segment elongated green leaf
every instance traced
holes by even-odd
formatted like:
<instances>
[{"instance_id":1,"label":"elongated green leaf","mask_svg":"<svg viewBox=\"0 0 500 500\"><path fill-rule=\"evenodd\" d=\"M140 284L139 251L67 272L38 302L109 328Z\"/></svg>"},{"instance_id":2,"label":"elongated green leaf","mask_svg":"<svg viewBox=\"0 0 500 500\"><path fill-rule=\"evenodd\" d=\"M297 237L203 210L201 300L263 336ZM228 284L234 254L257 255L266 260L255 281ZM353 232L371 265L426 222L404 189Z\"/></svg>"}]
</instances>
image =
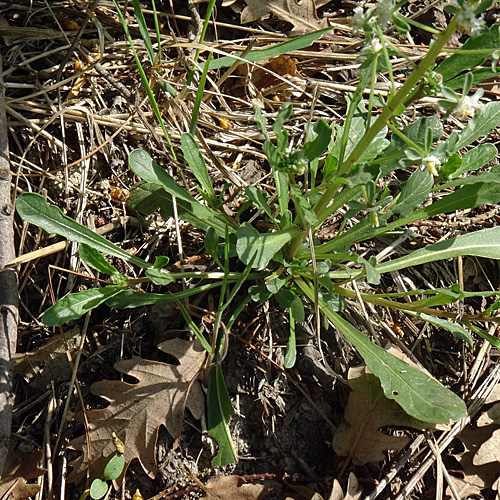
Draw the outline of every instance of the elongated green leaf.
<instances>
[{"instance_id":1,"label":"elongated green leaf","mask_svg":"<svg viewBox=\"0 0 500 500\"><path fill-rule=\"evenodd\" d=\"M462 235L439 242L417 250L406 256L380 264L375 268L381 273L389 272L415 266L426 263L460 256L469 255L480 257L496 259L500 259L500 227L495 227Z\"/></svg>"},{"instance_id":2,"label":"elongated green leaf","mask_svg":"<svg viewBox=\"0 0 500 500\"><path fill-rule=\"evenodd\" d=\"M215 200L216 195L210 180L206 163L194 138L190 133L183 133L181 139L181 145L184 156L191 170L200 184L203 190L210 200Z\"/></svg>"},{"instance_id":3,"label":"elongated green leaf","mask_svg":"<svg viewBox=\"0 0 500 500\"><path fill-rule=\"evenodd\" d=\"M87 312L97 307L115 295L119 294L123 290L123 286L119 285L110 285L110 286L85 290L81 292L69 294L47 310L43 316L43 323L49 326L60 326L69 321L74 320L79 318Z\"/></svg>"},{"instance_id":4,"label":"elongated green leaf","mask_svg":"<svg viewBox=\"0 0 500 500\"><path fill-rule=\"evenodd\" d=\"M245 194L252 202L256 207L264 211L269 218L273 219L273 215L271 209L266 199L266 194L262 191L253 186L250 185L245 188Z\"/></svg>"},{"instance_id":5,"label":"elongated green leaf","mask_svg":"<svg viewBox=\"0 0 500 500\"><path fill-rule=\"evenodd\" d=\"M473 118L469 120L467 125L459 135L459 139L456 145L456 150L459 150L471 144L479 138L487 136L490 132L500 124L500 102L494 101L486 104L478 110Z\"/></svg>"},{"instance_id":6,"label":"elongated green leaf","mask_svg":"<svg viewBox=\"0 0 500 500\"><path fill-rule=\"evenodd\" d=\"M139 0L133 0L134 11L142 38L144 42L148 55L151 64L154 64L154 52L151 40L148 29L141 6Z\"/></svg>"},{"instance_id":7,"label":"elongated green leaf","mask_svg":"<svg viewBox=\"0 0 500 500\"><path fill-rule=\"evenodd\" d=\"M85 244L102 253L114 256L138 266L144 268L150 267L150 264L143 260L130 254L107 240L93 231L70 218L64 215L58 207L54 206L49 206L43 197L34 193L23 193L17 197L16 207L17 211L22 219L40 227L50 234L57 234L71 241Z\"/></svg>"},{"instance_id":8,"label":"elongated green leaf","mask_svg":"<svg viewBox=\"0 0 500 500\"><path fill-rule=\"evenodd\" d=\"M333 29L333 27L326 28L302 35L288 41L276 44L266 49L258 49L250 51L245 57L245 61L254 62L276 57L280 55L288 53L292 51L299 50L308 47L325 33ZM211 61L209 67L212 70L229 67L237 60L233 57L227 56Z\"/></svg>"},{"instance_id":9,"label":"elongated green leaf","mask_svg":"<svg viewBox=\"0 0 500 500\"><path fill-rule=\"evenodd\" d=\"M368 338L342 317L330 309L324 301L319 299L319 308L336 327L354 346L361 356L372 373L379 378L385 396L396 401L408 414L419 420L432 423L447 423L458 420L466 415L466 407L462 399L446 388L428 374L397 358L382 348L370 342ZM314 292L302 280L297 280L297 284L310 300L314 300Z\"/></svg>"},{"instance_id":10,"label":"elongated green leaf","mask_svg":"<svg viewBox=\"0 0 500 500\"><path fill-rule=\"evenodd\" d=\"M173 273L169 272L162 269L154 269L152 268L145 271L146 276L154 283L157 285L167 285L175 281L179 278Z\"/></svg>"},{"instance_id":11,"label":"elongated green leaf","mask_svg":"<svg viewBox=\"0 0 500 500\"><path fill-rule=\"evenodd\" d=\"M128 202L131 207L147 216L159 209L161 214L164 219L174 216L172 197L164 188L155 183L151 183L147 182L143 183L139 182L131 188ZM234 233L234 229L229 218L222 214L200 203L193 198L189 201L177 198L176 200L179 217L183 220L189 222L199 229L207 230L209 226L214 228L219 236L224 237L225 231L225 227L229 226L229 232Z\"/></svg>"},{"instance_id":12,"label":"elongated green leaf","mask_svg":"<svg viewBox=\"0 0 500 500\"><path fill-rule=\"evenodd\" d=\"M229 421L234 411L227 390L222 371L221 365L218 364L210 370L207 395L207 421L209 434L217 441L219 447L219 451L217 455L212 461L212 466L220 466L235 462L237 457L232 441L229 428Z\"/></svg>"},{"instance_id":13,"label":"elongated green leaf","mask_svg":"<svg viewBox=\"0 0 500 500\"><path fill-rule=\"evenodd\" d=\"M446 183L439 187L439 190L446 189L457 186L474 184L481 183L487 183L500 184L500 172L481 172L475 175L462 178L456 179Z\"/></svg>"},{"instance_id":14,"label":"elongated green leaf","mask_svg":"<svg viewBox=\"0 0 500 500\"><path fill-rule=\"evenodd\" d=\"M315 135L315 138L305 143L303 149L305 155L309 162L320 157L324 152L328 146L331 140L333 132L332 128L326 124L323 120L318 120L313 127L313 131Z\"/></svg>"},{"instance_id":15,"label":"elongated green leaf","mask_svg":"<svg viewBox=\"0 0 500 500\"><path fill-rule=\"evenodd\" d=\"M482 51L486 49L497 50L499 47L499 31L500 25L496 24L489 28L486 32L478 36L469 38L462 46L461 49L440 64L435 71L443 75L443 81L447 82L465 71L472 70L485 61L489 54L485 53L469 54L463 54L462 51L471 50L478 50ZM446 83L447 87L450 84Z\"/></svg>"},{"instance_id":16,"label":"elongated green leaf","mask_svg":"<svg viewBox=\"0 0 500 500\"><path fill-rule=\"evenodd\" d=\"M293 308L290 306L289 313L290 329L289 334L284 361L284 367L287 369L293 368L296 362L297 351L296 346L296 321L293 314ZM301 298L295 297L299 300Z\"/></svg>"},{"instance_id":17,"label":"elongated green leaf","mask_svg":"<svg viewBox=\"0 0 500 500\"><path fill-rule=\"evenodd\" d=\"M466 153L462 158L462 165L453 173L453 177L456 177L465 173L476 170L486 165L494 158L497 153L496 147L490 143L484 143L475 147Z\"/></svg>"},{"instance_id":18,"label":"elongated green leaf","mask_svg":"<svg viewBox=\"0 0 500 500\"><path fill-rule=\"evenodd\" d=\"M119 273L117 269L108 262L98 251L91 247L85 244L81 244L79 250L79 255L82 260L88 265L94 269L102 273L110 275L110 276Z\"/></svg>"},{"instance_id":19,"label":"elongated green leaf","mask_svg":"<svg viewBox=\"0 0 500 500\"><path fill-rule=\"evenodd\" d=\"M147 152L139 149L136 149L130 153L128 160L130 169L139 177L146 182L156 184L163 187L169 194L174 196L179 199L187 201L191 203L196 201L189 193L176 183L176 181L162 168L155 162Z\"/></svg>"},{"instance_id":20,"label":"elongated green leaf","mask_svg":"<svg viewBox=\"0 0 500 500\"><path fill-rule=\"evenodd\" d=\"M497 71L492 71L491 68L482 68L476 69L470 72L472 76L472 86L475 86L484 81L492 79L497 79L500 75L500 71L497 66ZM453 90L460 89L464 87L465 79L465 75L462 74L446 82L446 87Z\"/></svg>"},{"instance_id":21,"label":"elongated green leaf","mask_svg":"<svg viewBox=\"0 0 500 500\"><path fill-rule=\"evenodd\" d=\"M500 348L500 340L499 338L492 335L480 328L476 326L471 324L470 322L464 321L464 325L465 324L475 333L482 338L486 340L491 343L494 347L499 348Z\"/></svg>"},{"instance_id":22,"label":"elongated green leaf","mask_svg":"<svg viewBox=\"0 0 500 500\"><path fill-rule=\"evenodd\" d=\"M459 324L451 322L445 319L436 317L423 313L414 312L408 311L408 314L421 319L441 328L445 329L451 333L456 339L465 341L471 349L473 346L473 339L471 333Z\"/></svg>"},{"instance_id":23,"label":"elongated green leaf","mask_svg":"<svg viewBox=\"0 0 500 500\"><path fill-rule=\"evenodd\" d=\"M127 289L106 300L106 306L113 307L120 309L128 309L140 307L147 305L175 302L174 296L170 294L148 293L139 292L134 290ZM221 281L216 282L203 285L187 290L176 292L175 297L180 300L204 292L217 288L221 286Z\"/></svg>"},{"instance_id":24,"label":"elongated green leaf","mask_svg":"<svg viewBox=\"0 0 500 500\"><path fill-rule=\"evenodd\" d=\"M242 262L247 265L251 263L254 268L261 270L265 268L276 253L283 248L283 246L291 240L293 236L301 233L299 228L294 228L262 234L260 233L248 223L244 223L236 232L237 239L236 248L238 256Z\"/></svg>"},{"instance_id":25,"label":"elongated green leaf","mask_svg":"<svg viewBox=\"0 0 500 500\"><path fill-rule=\"evenodd\" d=\"M401 184L401 192L398 203L392 212L398 213L403 217L410 215L413 211L417 209L428 196L433 184L433 175L426 169L417 168L412 174L409 179Z\"/></svg>"},{"instance_id":26,"label":"elongated green leaf","mask_svg":"<svg viewBox=\"0 0 500 500\"><path fill-rule=\"evenodd\" d=\"M451 212L469 208L474 208L480 205L494 205L500 201L500 183L488 183L483 182L465 186L442 198L430 205L416 211L407 217L399 219L391 223L386 222L391 213L379 215L380 224L380 228L373 228L368 219L364 220L333 240L316 247L316 256L320 255L329 254L338 248L371 238L375 237L386 232L416 221L431 217L438 214ZM299 253L299 257L304 257L305 251Z\"/></svg>"}]
</instances>

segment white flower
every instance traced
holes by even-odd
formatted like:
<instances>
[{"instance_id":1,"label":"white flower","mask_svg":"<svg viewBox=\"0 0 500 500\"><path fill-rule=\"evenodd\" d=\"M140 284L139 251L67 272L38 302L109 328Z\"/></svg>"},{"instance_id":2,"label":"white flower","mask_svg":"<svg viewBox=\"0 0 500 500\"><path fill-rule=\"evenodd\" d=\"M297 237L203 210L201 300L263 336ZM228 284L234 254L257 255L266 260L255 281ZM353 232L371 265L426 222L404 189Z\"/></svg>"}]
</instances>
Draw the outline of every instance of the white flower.
<instances>
[{"instance_id":1,"label":"white flower","mask_svg":"<svg viewBox=\"0 0 500 500\"><path fill-rule=\"evenodd\" d=\"M476 92L472 97L466 96L461 97L458 102L456 107L453 112L456 117L461 120L466 120L469 118L473 118L475 114L475 110L480 108L481 104L479 100L483 93Z\"/></svg>"},{"instance_id":2,"label":"white flower","mask_svg":"<svg viewBox=\"0 0 500 500\"><path fill-rule=\"evenodd\" d=\"M482 15L476 17L473 10L474 4L471 5L471 2L465 3L465 4L457 15L457 24L459 28L466 33L468 33L472 36L476 36L480 35L485 25Z\"/></svg>"},{"instance_id":3,"label":"white flower","mask_svg":"<svg viewBox=\"0 0 500 500\"><path fill-rule=\"evenodd\" d=\"M422 159L421 165L420 167L422 170L427 169L433 176L437 176L439 175L437 169L437 167L441 165L441 163L439 159L434 155L430 155Z\"/></svg>"},{"instance_id":4,"label":"white flower","mask_svg":"<svg viewBox=\"0 0 500 500\"><path fill-rule=\"evenodd\" d=\"M378 37L374 37L372 40L370 45L373 52L373 53L377 53L381 51L383 47L381 42Z\"/></svg>"},{"instance_id":5,"label":"white flower","mask_svg":"<svg viewBox=\"0 0 500 500\"><path fill-rule=\"evenodd\" d=\"M364 14L363 9L361 6L357 6L354 10L354 14L350 19L350 24L352 28L352 34L357 35L361 29L363 29L366 20Z\"/></svg>"},{"instance_id":6,"label":"white flower","mask_svg":"<svg viewBox=\"0 0 500 500\"><path fill-rule=\"evenodd\" d=\"M392 18L392 14L394 9L393 0L380 0L376 7L376 11L380 25L385 29L390 22Z\"/></svg>"}]
</instances>

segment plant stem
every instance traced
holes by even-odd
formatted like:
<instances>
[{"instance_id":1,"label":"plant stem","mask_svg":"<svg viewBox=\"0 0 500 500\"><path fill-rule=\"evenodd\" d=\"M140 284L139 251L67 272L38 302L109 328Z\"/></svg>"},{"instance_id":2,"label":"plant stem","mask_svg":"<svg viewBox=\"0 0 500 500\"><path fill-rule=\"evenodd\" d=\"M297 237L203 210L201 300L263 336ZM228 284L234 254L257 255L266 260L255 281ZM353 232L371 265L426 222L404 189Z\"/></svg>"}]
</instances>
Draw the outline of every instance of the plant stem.
<instances>
[{"instance_id":1,"label":"plant stem","mask_svg":"<svg viewBox=\"0 0 500 500\"><path fill-rule=\"evenodd\" d=\"M426 56L410 75L404 84L388 103L372 126L368 129L353 150L347 160L343 161L338 170L337 176L342 176L349 172L360 157L376 136L394 115L399 106L404 103L406 98L433 64L443 48L455 31L457 23L456 16L450 22L446 29L442 32L430 47ZM315 211L318 215L323 212L337 192L338 186L334 182L325 192L315 206Z\"/></svg>"}]
</instances>

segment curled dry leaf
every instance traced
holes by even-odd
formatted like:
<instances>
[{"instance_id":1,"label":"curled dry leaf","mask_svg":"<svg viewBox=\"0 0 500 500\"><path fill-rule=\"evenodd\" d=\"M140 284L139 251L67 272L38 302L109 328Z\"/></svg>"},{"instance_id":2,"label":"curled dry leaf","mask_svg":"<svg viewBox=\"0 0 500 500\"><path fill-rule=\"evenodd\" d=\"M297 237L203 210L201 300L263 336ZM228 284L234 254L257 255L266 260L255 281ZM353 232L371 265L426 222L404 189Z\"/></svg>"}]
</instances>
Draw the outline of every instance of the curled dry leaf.
<instances>
[{"instance_id":1,"label":"curled dry leaf","mask_svg":"<svg viewBox=\"0 0 500 500\"><path fill-rule=\"evenodd\" d=\"M241 14L241 22L244 24L259 20L273 14L280 19L290 22L297 29L310 31L326 27L326 21L317 19L316 10L316 6L314 0L246 0L247 5Z\"/></svg>"},{"instance_id":2,"label":"curled dry leaf","mask_svg":"<svg viewBox=\"0 0 500 500\"><path fill-rule=\"evenodd\" d=\"M281 486L278 482L270 480L261 480L248 482L240 476L234 475L228 476L220 476L211 480L206 484L205 489L206 495L201 498L211 500L217 499L220 500L261 500L272 494L281 490Z\"/></svg>"},{"instance_id":3,"label":"curled dry leaf","mask_svg":"<svg viewBox=\"0 0 500 500\"><path fill-rule=\"evenodd\" d=\"M396 402L385 397L378 378L371 374L366 366L361 366L350 369L348 374L349 384L352 390L349 396L344 416L346 421L339 425L333 439L332 445L338 456L348 456L356 465L363 465L369 462L379 462L385 459L384 452L390 450L400 450L409 442L408 438L401 436L389 436L380 431L380 428L389 426L408 427L420 430L433 428L437 426L416 419L408 415Z\"/></svg>"},{"instance_id":4,"label":"curled dry leaf","mask_svg":"<svg viewBox=\"0 0 500 500\"><path fill-rule=\"evenodd\" d=\"M125 461L127 466L134 458L138 458L146 473L151 477L155 477L156 467L156 444L159 425L165 425L169 433L175 438L179 435L182 423L184 408L188 408L195 418L201 418L204 408L204 396L197 377L205 358L205 352L198 342L191 342L180 339L173 339L159 344L158 349L175 357L181 362L178 366L135 357L117 362L114 367L120 372L139 380L136 384L106 380L91 385L91 392L111 402L107 408L87 411L89 430L89 443L85 435L77 438L70 443L74 449L81 450L83 454L72 463L73 470L67 480L79 483L89 467L91 477L99 476L108 460L115 452L113 433L125 444Z\"/></svg>"}]
</instances>

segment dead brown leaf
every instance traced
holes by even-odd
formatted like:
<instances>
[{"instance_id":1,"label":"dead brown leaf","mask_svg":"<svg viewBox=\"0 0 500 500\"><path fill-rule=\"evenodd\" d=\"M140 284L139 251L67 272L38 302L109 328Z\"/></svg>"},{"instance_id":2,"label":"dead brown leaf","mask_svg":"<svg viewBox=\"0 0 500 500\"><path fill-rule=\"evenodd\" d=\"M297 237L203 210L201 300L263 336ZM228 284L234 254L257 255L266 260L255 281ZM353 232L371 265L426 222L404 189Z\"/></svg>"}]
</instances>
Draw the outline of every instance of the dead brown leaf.
<instances>
[{"instance_id":1,"label":"dead brown leaf","mask_svg":"<svg viewBox=\"0 0 500 500\"><path fill-rule=\"evenodd\" d=\"M32 351L16 354L14 358L14 375L24 378L33 387L41 391L45 391L52 381L64 382L70 379L72 371L68 359L67 349L72 353L77 349L80 342L80 330L77 326L76 328L54 336L43 345L38 347Z\"/></svg>"},{"instance_id":2,"label":"dead brown leaf","mask_svg":"<svg viewBox=\"0 0 500 500\"><path fill-rule=\"evenodd\" d=\"M326 27L326 21L318 19L316 13L316 6L314 0L246 0L247 5L241 14L241 22L244 24L259 20L273 14L280 19L290 22L296 29L303 30L315 30Z\"/></svg>"},{"instance_id":3,"label":"dead brown leaf","mask_svg":"<svg viewBox=\"0 0 500 500\"><path fill-rule=\"evenodd\" d=\"M146 473L151 477L155 477L156 465L156 444L159 425L164 425L172 436L177 437L180 432L184 408L188 408L197 420L202 417L204 406L204 396L199 382L195 380L205 358L205 352L198 342L190 342L180 339L173 339L162 343L157 348L176 357L181 362L177 366L135 357L117 362L114 367L119 371L138 380L136 384L106 380L92 384L91 392L111 402L107 408L87 411L89 430L89 443L84 435L70 442L75 449L82 451L82 455L72 463L73 470L67 480L79 483L89 467L91 475L100 476L108 459L115 451L112 436L113 432L125 443L125 461L127 466L134 458L138 458Z\"/></svg>"},{"instance_id":4,"label":"dead brown leaf","mask_svg":"<svg viewBox=\"0 0 500 500\"><path fill-rule=\"evenodd\" d=\"M241 476L233 475L227 476L220 476L209 481L205 486L206 494L202 499L217 500L258 500L263 499L271 494L281 490L281 486L278 482L270 480L263 480L247 482Z\"/></svg>"},{"instance_id":5,"label":"dead brown leaf","mask_svg":"<svg viewBox=\"0 0 500 500\"><path fill-rule=\"evenodd\" d=\"M385 457L384 452L388 450L400 450L409 442L408 438L401 436L388 436L378 429L388 426L408 427L421 430L430 428L434 425L417 420L407 414L396 402L385 397L379 381L365 366L350 368L348 375L349 383L352 390L349 396L344 416L345 420L337 429L333 439L332 445L337 455L350 457L355 464L360 465L370 462L382 461Z\"/></svg>"},{"instance_id":6,"label":"dead brown leaf","mask_svg":"<svg viewBox=\"0 0 500 500\"><path fill-rule=\"evenodd\" d=\"M45 474L46 470L39 467L43 454L41 450L37 450L31 453L25 453L18 450L14 450L11 445L7 458L0 480L0 498L7 500L23 500L34 496L39 492L41 488L38 484L29 483L27 482Z\"/></svg>"},{"instance_id":7,"label":"dead brown leaf","mask_svg":"<svg viewBox=\"0 0 500 500\"><path fill-rule=\"evenodd\" d=\"M355 475L351 472L349 475L347 489L345 496L339 482L335 478L332 488L332 490L328 499L329 500L359 500L362 494L362 488L359 483Z\"/></svg>"},{"instance_id":8,"label":"dead brown leaf","mask_svg":"<svg viewBox=\"0 0 500 500\"><path fill-rule=\"evenodd\" d=\"M492 435L493 431L498 426L488 426L473 428L469 425L458 436L465 448L464 452L454 455L461 466L464 474L463 480L465 492L471 491L471 488L476 488L480 490L491 487L492 485L499 476L499 470L498 463L486 463L483 465L474 465L474 458L477 452L483 443L487 442Z\"/></svg>"}]
</instances>

